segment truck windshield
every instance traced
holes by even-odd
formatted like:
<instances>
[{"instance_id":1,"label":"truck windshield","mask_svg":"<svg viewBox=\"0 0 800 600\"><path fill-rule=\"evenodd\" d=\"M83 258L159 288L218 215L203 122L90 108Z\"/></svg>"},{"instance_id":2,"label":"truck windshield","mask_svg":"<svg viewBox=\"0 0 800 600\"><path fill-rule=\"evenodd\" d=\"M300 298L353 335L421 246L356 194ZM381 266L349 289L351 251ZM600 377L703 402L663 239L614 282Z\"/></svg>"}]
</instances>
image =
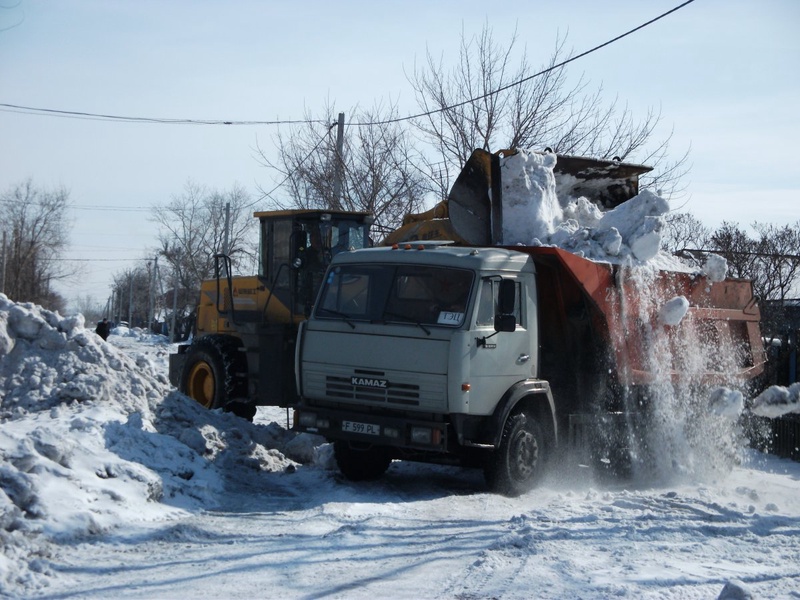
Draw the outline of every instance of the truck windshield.
<instances>
[{"instance_id":1,"label":"truck windshield","mask_svg":"<svg viewBox=\"0 0 800 600\"><path fill-rule=\"evenodd\" d=\"M324 283L315 316L324 319L343 319L376 322L458 327L464 322L473 281L473 271L434 266L402 265L343 265L330 270Z\"/></svg>"}]
</instances>

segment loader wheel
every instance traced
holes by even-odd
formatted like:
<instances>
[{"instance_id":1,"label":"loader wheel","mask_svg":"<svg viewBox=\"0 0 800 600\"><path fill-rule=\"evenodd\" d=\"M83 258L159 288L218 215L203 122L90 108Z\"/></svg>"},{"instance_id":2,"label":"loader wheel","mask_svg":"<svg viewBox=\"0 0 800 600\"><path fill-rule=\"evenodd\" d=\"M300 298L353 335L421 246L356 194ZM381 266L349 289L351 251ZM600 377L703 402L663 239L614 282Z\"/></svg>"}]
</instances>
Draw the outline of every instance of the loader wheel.
<instances>
[{"instance_id":1,"label":"loader wheel","mask_svg":"<svg viewBox=\"0 0 800 600\"><path fill-rule=\"evenodd\" d=\"M334 455L339 469L346 478L352 481L366 481L379 479L386 471L391 463L391 458L386 447L368 445L362 449L352 446L348 441L334 441Z\"/></svg>"},{"instance_id":2,"label":"loader wheel","mask_svg":"<svg viewBox=\"0 0 800 600\"><path fill-rule=\"evenodd\" d=\"M538 423L523 411L510 416L505 424L500 445L488 458L485 468L485 478L491 490L508 496L517 496L530 490L539 480L544 469L544 438Z\"/></svg>"},{"instance_id":3,"label":"loader wheel","mask_svg":"<svg viewBox=\"0 0 800 600\"><path fill-rule=\"evenodd\" d=\"M192 398L202 406L209 409L223 408L245 418L252 419L256 408L239 402L232 402L233 398L238 398L243 395L243 385L237 377L236 346L231 342L211 338L201 340L192 345L182 373L180 391ZM236 410L241 406L243 410Z\"/></svg>"}]
</instances>

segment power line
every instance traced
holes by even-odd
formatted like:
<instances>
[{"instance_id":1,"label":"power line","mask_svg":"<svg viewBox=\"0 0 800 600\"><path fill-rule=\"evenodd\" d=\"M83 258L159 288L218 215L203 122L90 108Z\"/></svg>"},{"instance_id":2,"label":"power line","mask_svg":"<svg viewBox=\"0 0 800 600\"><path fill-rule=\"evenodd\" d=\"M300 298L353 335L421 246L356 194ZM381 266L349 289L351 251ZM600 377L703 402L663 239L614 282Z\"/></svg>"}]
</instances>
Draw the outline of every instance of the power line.
<instances>
[{"instance_id":1,"label":"power line","mask_svg":"<svg viewBox=\"0 0 800 600\"><path fill-rule=\"evenodd\" d=\"M390 124L429 116L479 101L522 84L535 78L539 77L595 52L624 38L660 20L695 1L688 0L683 3L664 13L614 38L579 54L538 72L479 96L468 99L458 103L418 114L381 121L362 123L349 123L354 126L370 126Z\"/></svg>"},{"instance_id":2,"label":"power line","mask_svg":"<svg viewBox=\"0 0 800 600\"><path fill-rule=\"evenodd\" d=\"M145 258L94 258L89 259L83 258L66 258L63 257L59 258L49 258L48 261L71 262L116 262L139 261L148 260Z\"/></svg>"},{"instance_id":3,"label":"power line","mask_svg":"<svg viewBox=\"0 0 800 600\"><path fill-rule=\"evenodd\" d=\"M68 204L64 207L69 209L99 211L126 212L142 212L151 211L153 207L119 207L99 205L76 205ZM42 207L49 208L51 205L39 202L24 202L25 205L37 206ZM21 202L17 200L10 200L0 199L0 203L5 204L20 205Z\"/></svg>"},{"instance_id":4,"label":"power line","mask_svg":"<svg viewBox=\"0 0 800 600\"><path fill-rule=\"evenodd\" d=\"M265 125L292 125L312 123L325 123L324 121L306 120L276 120L266 121L244 120L207 119L139 117L105 114L34 107L4 103L0 103L0 111L35 115L92 120L123 122L180 125L217 125L244 126Z\"/></svg>"},{"instance_id":5,"label":"power line","mask_svg":"<svg viewBox=\"0 0 800 600\"><path fill-rule=\"evenodd\" d=\"M321 137L317 144L313 148L295 167L292 171L288 173L284 179L268 192L262 194L262 196L252 203L243 207L243 211L251 208L261 201L268 197L287 182L295 173L316 151L329 136L333 128L338 124L334 123L329 126L325 135Z\"/></svg>"},{"instance_id":6,"label":"power line","mask_svg":"<svg viewBox=\"0 0 800 600\"><path fill-rule=\"evenodd\" d=\"M75 111L61 110L0 103L0 111L68 118L123 122L180 125L207 125L246 126L261 125L266 126L312 124L328 124L323 120L278 120L264 121L242 120L137 117ZM681 4L642 24L614 38L541 71L476 97L448 106L412 115L381 121L347 123L352 126L371 126L392 124L425 117L473 103L520 85L535 78L565 66L616 42L662 19L694 2L694 0L687 0Z\"/></svg>"}]
</instances>

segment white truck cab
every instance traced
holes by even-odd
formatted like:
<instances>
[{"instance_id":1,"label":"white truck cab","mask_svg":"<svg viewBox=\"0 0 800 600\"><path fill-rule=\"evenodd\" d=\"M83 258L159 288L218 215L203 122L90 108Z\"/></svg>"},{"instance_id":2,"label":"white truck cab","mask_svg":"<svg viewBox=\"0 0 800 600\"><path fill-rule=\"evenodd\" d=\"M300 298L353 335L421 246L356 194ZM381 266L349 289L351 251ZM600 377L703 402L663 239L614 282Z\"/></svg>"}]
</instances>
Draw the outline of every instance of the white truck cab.
<instances>
[{"instance_id":1,"label":"white truck cab","mask_svg":"<svg viewBox=\"0 0 800 600\"><path fill-rule=\"evenodd\" d=\"M320 434L333 441L337 461L343 473L351 479L369 479L381 476L393 458L484 466L490 486L503 493L517 494L531 487L540 472L544 449L556 441L555 409L548 384L538 378L537 293L534 262L529 255L501 248L475 248L417 242L400 246L367 249L339 254L328 270L310 319L302 326L298 338L296 364L300 404L295 417L296 429Z\"/></svg>"}]
</instances>

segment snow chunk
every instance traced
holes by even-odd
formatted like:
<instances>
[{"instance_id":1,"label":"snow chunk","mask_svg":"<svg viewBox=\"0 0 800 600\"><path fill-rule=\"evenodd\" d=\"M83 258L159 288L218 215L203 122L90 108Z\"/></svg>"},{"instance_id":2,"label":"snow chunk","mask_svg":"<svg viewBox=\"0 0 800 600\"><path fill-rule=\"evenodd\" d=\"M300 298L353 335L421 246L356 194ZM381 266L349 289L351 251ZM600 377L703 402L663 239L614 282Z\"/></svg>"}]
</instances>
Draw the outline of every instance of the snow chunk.
<instances>
[{"instance_id":1,"label":"snow chunk","mask_svg":"<svg viewBox=\"0 0 800 600\"><path fill-rule=\"evenodd\" d=\"M739 391L723 387L719 387L712 390L709 396L709 405L712 412L717 415L727 419L734 420L738 419L742 412L744 407L744 401L743 394Z\"/></svg>"},{"instance_id":2,"label":"snow chunk","mask_svg":"<svg viewBox=\"0 0 800 600\"><path fill-rule=\"evenodd\" d=\"M683 296L678 296L666 302L662 307L659 313L659 322L664 325L673 326L677 326L682 320L687 313L689 308L689 301Z\"/></svg>"},{"instance_id":3,"label":"snow chunk","mask_svg":"<svg viewBox=\"0 0 800 600\"><path fill-rule=\"evenodd\" d=\"M752 409L754 415L771 418L776 418L789 413L800 413L800 383L795 383L787 388L782 386L771 386L754 399Z\"/></svg>"},{"instance_id":4,"label":"snow chunk","mask_svg":"<svg viewBox=\"0 0 800 600\"><path fill-rule=\"evenodd\" d=\"M661 232L664 226L664 216L669 210L669 205L667 201L648 190L644 190L633 198L606 213L597 225L598 230L615 228L631 249L634 256L639 260L645 262L651 259L659 252L661 239Z\"/></svg>"},{"instance_id":5,"label":"snow chunk","mask_svg":"<svg viewBox=\"0 0 800 600\"><path fill-rule=\"evenodd\" d=\"M719 282L724 281L727 275L728 267L727 261L725 258L715 254L709 254L706 258L703 268L703 272L711 282Z\"/></svg>"},{"instance_id":6,"label":"snow chunk","mask_svg":"<svg viewBox=\"0 0 800 600\"><path fill-rule=\"evenodd\" d=\"M752 600L753 596L751 592L743 582L736 579L732 579L726 583L717 600Z\"/></svg>"},{"instance_id":7,"label":"snow chunk","mask_svg":"<svg viewBox=\"0 0 800 600\"><path fill-rule=\"evenodd\" d=\"M555 191L555 177L553 172L556 162L556 154L542 154L521 150L501 163L501 178L503 189L503 238L505 244L516 244L531 245L534 239L545 239L553 233L556 227L563 219L563 213Z\"/></svg>"}]
</instances>

